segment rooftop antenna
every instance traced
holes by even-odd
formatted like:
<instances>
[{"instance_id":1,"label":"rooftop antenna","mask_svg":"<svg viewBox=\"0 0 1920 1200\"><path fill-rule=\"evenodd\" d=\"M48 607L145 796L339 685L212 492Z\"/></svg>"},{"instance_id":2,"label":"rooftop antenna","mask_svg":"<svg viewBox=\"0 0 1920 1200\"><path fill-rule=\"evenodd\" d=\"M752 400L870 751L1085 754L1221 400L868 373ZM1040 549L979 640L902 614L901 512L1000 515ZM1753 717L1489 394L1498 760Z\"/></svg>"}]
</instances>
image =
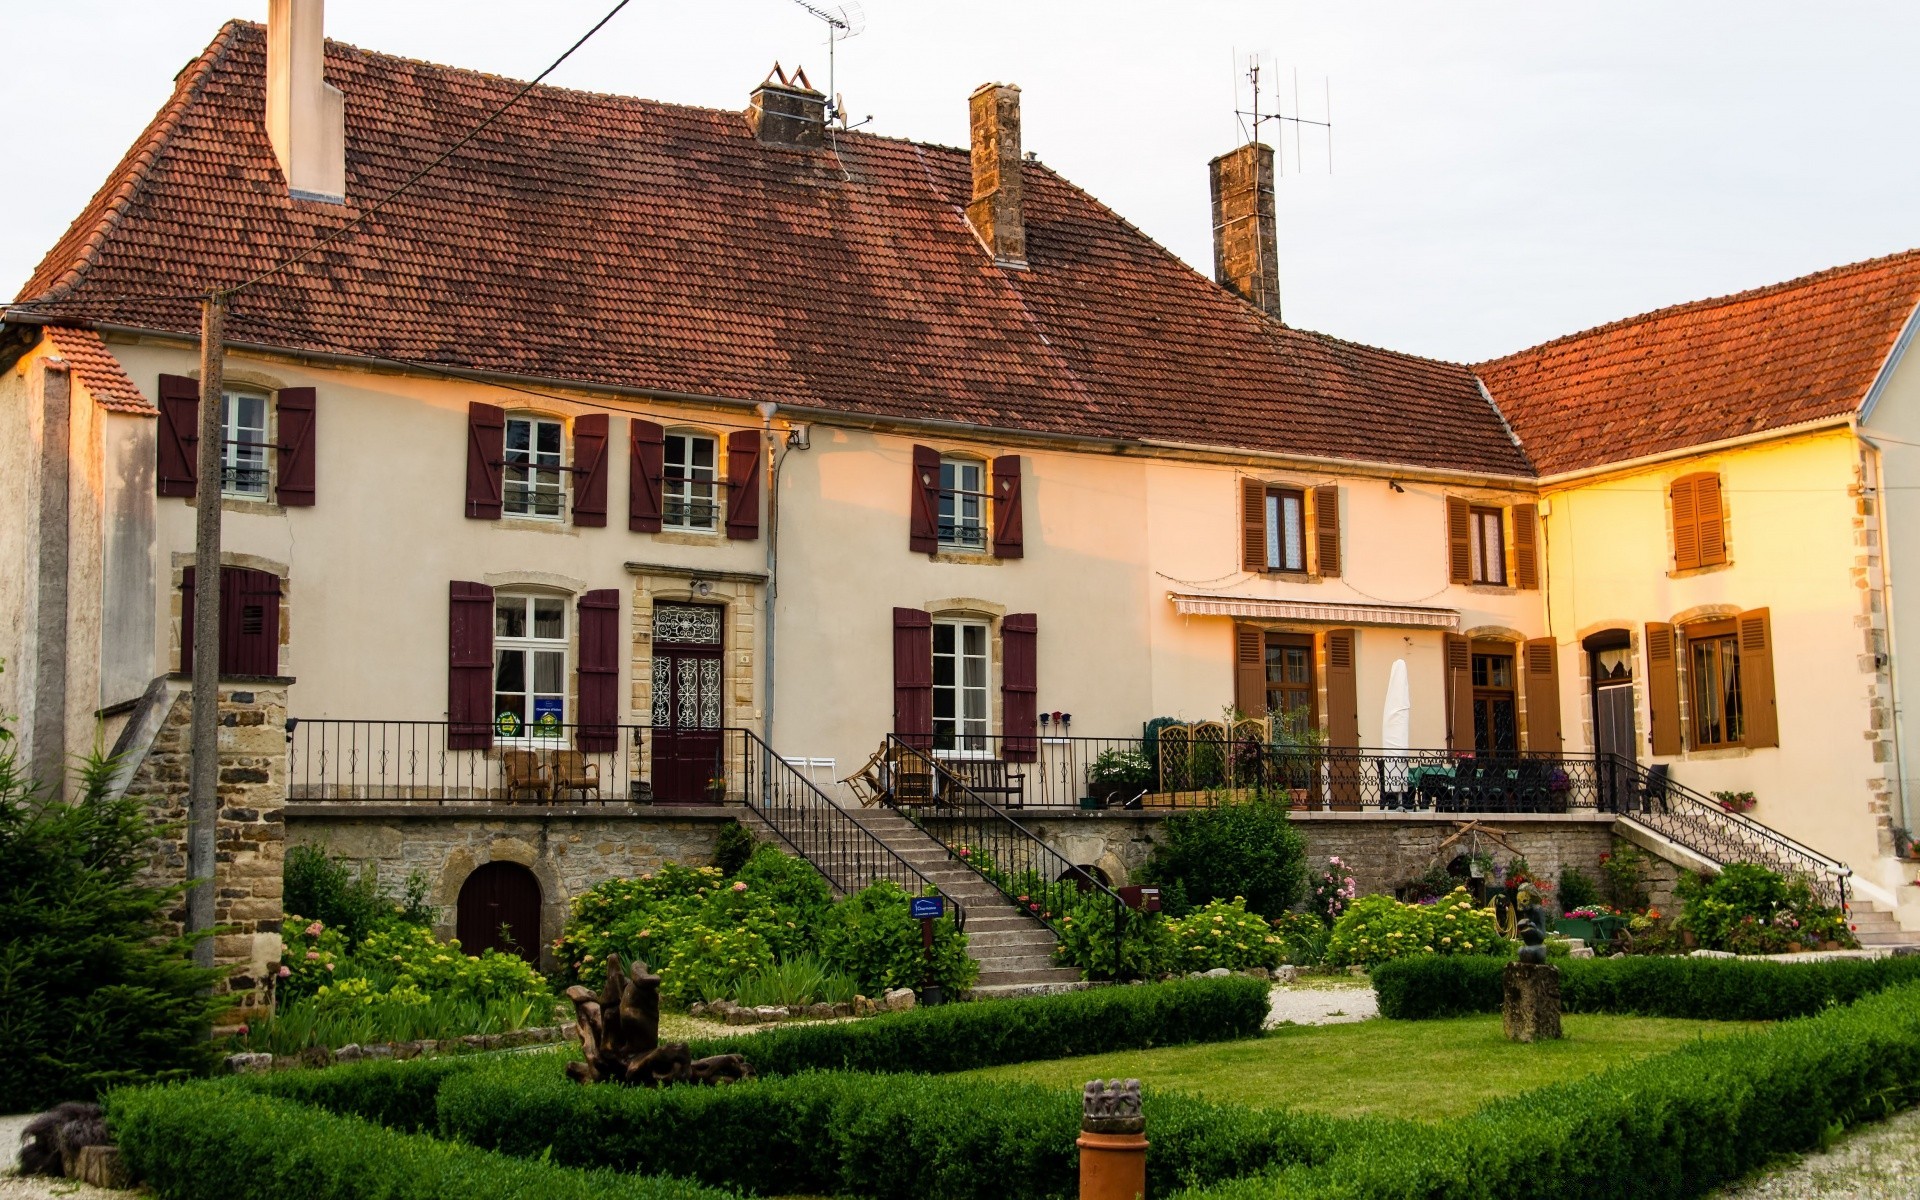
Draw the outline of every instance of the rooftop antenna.
<instances>
[{"instance_id":1,"label":"rooftop antenna","mask_svg":"<svg viewBox=\"0 0 1920 1200\"><path fill-rule=\"evenodd\" d=\"M849 124L842 97L837 89L836 66L836 49L839 42L858 36L866 28L866 19L862 5L855 0L829 7L817 5L806 0L793 0L802 8L825 24L829 33L829 85L827 90L829 97L826 114L828 122L839 121L842 130L851 130L869 122L874 118L869 114L856 124Z\"/></svg>"},{"instance_id":2,"label":"rooftop antenna","mask_svg":"<svg viewBox=\"0 0 1920 1200\"><path fill-rule=\"evenodd\" d=\"M1282 128L1277 159L1279 174L1284 175L1285 128L1291 126L1294 136L1295 174L1304 174L1301 136L1303 127L1310 126L1326 130L1328 174L1332 174L1333 166L1330 80L1323 79L1324 95L1323 119L1311 119L1302 115L1297 67L1293 72L1294 107L1291 114L1287 113L1283 102L1276 98L1272 112L1262 112L1262 92L1261 77L1263 68L1258 55L1249 55L1245 77L1251 86L1252 106L1250 110L1235 109L1250 143L1260 140L1263 123L1278 122ZM1238 98L1238 89L1236 84L1236 103Z\"/></svg>"}]
</instances>

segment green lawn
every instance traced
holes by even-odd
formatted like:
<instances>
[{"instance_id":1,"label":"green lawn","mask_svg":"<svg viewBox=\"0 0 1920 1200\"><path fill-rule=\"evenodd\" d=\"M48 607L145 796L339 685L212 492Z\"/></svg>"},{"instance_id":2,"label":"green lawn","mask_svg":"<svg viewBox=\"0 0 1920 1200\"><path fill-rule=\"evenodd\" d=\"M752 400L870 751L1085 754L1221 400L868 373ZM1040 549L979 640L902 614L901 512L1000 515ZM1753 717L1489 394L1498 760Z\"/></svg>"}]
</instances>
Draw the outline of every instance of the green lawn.
<instances>
[{"instance_id":1,"label":"green lawn","mask_svg":"<svg viewBox=\"0 0 1920 1200\"><path fill-rule=\"evenodd\" d=\"M1464 1114L1495 1098L1670 1050L1695 1039L1756 1029L1754 1024L1603 1015L1566 1016L1564 1041L1523 1045L1505 1040L1499 1015L1426 1021L1371 1020L1350 1024L1276 1029L1257 1039L1009 1065L970 1072L958 1077L1049 1084L1076 1091L1094 1078L1140 1078L1150 1088L1190 1092L1215 1100L1261 1107L1286 1107L1344 1115L1373 1114L1433 1120Z\"/></svg>"}]
</instances>

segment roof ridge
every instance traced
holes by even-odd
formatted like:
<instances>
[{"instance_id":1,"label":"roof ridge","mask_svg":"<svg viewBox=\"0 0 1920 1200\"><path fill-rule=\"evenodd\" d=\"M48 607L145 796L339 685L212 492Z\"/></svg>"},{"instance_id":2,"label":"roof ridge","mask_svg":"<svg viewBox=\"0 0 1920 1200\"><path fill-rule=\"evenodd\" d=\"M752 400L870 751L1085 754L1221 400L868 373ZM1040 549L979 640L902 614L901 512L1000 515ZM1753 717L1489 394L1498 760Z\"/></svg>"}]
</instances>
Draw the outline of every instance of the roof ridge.
<instances>
[{"instance_id":1,"label":"roof ridge","mask_svg":"<svg viewBox=\"0 0 1920 1200\"><path fill-rule=\"evenodd\" d=\"M105 241L140 192L187 111L232 44L236 33L248 22L230 18L206 48L177 74L174 91L64 234L50 250L23 287L22 300L54 301L75 287ZM41 284L54 254L90 219L93 227L58 277Z\"/></svg>"},{"instance_id":2,"label":"roof ridge","mask_svg":"<svg viewBox=\"0 0 1920 1200\"><path fill-rule=\"evenodd\" d=\"M1920 246L1850 263L1826 268L1793 278L1718 296L1677 303L1593 326L1469 365L1476 370L1499 365L1597 335L1668 317L1756 300L1851 274L1879 268L1905 259L1920 258Z\"/></svg>"}]
</instances>

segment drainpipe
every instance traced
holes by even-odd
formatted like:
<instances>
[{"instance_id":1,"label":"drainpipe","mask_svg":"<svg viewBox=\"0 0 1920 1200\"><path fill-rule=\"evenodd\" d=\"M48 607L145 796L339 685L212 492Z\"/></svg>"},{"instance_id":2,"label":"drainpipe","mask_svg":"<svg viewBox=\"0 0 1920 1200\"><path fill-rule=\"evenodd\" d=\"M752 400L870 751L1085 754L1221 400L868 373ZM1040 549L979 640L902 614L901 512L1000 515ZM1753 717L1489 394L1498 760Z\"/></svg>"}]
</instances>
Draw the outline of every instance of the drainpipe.
<instances>
[{"instance_id":1,"label":"drainpipe","mask_svg":"<svg viewBox=\"0 0 1920 1200\"><path fill-rule=\"evenodd\" d=\"M762 725L762 737L770 749L774 746L775 678L778 516L778 486L779 476L772 420L778 406L772 402L761 402L755 406L763 420L763 451L767 464L767 537L764 662L763 667L763 690L765 707Z\"/></svg>"},{"instance_id":2,"label":"drainpipe","mask_svg":"<svg viewBox=\"0 0 1920 1200\"><path fill-rule=\"evenodd\" d=\"M1866 434L1856 428L1856 434L1867 449L1866 460L1870 468L1878 523L1881 564L1880 594L1886 629L1887 668L1893 708L1891 724L1896 772L1895 798L1901 826L1913 832L1914 823L1908 791L1903 730L1904 710L1899 682L1896 624L1893 605L1893 575L1883 448Z\"/></svg>"}]
</instances>

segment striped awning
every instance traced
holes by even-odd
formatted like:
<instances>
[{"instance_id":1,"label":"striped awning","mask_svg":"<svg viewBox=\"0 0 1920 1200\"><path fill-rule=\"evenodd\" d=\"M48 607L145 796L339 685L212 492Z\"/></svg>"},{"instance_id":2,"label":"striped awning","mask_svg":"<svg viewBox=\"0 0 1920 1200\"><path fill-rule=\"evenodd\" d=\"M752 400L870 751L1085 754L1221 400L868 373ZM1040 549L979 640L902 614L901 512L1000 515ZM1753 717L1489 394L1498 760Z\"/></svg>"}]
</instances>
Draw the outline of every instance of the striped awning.
<instances>
[{"instance_id":1,"label":"striped awning","mask_svg":"<svg viewBox=\"0 0 1920 1200\"><path fill-rule=\"evenodd\" d=\"M1458 629L1460 624L1460 612L1451 609L1403 605L1346 603L1236 596L1218 596L1170 592L1168 596L1179 614L1191 616L1211 616L1321 624Z\"/></svg>"}]
</instances>

